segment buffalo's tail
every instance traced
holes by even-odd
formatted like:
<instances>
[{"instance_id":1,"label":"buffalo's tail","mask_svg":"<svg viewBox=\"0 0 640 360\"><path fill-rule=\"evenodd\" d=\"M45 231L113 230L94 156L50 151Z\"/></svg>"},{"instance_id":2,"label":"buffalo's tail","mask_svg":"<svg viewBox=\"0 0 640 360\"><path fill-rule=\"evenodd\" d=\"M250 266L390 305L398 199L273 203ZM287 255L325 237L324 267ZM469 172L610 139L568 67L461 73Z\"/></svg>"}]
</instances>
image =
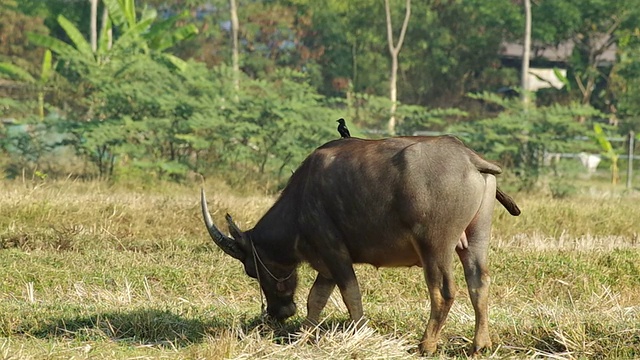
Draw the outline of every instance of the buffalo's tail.
<instances>
[{"instance_id":1,"label":"buffalo's tail","mask_svg":"<svg viewBox=\"0 0 640 360\"><path fill-rule=\"evenodd\" d=\"M520 215L521 211L513 199L499 188L497 188L496 191L496 198L507 210L511 215L516 216Z\"/></svg>"}]
</instances>

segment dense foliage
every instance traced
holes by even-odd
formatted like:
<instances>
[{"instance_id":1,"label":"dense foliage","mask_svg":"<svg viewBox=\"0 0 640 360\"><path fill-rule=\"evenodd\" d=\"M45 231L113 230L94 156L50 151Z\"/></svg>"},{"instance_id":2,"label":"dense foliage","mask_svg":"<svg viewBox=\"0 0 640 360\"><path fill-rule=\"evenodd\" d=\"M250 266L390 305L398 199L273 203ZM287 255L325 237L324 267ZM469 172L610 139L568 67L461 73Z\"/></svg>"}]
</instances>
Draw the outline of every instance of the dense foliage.
<instances>
[{"instance_id":1,"label":"dense foliage","mask_svg":"<svg viewBox=\"0 0 640 360\"><path fill-rule=\"evenodd\" d=\"M240 86L236 89L230 60L232 49L229 1L216 0L97 0L97 13L92 13L89 1L63 0L8 0L0 5L0 143L6 176L35 171L52 176L69 174L112 179L184 179L199 175L224 177L233 183L270 180L266 188L279 187L306 154L318 145L337 137L335 118L346 118L355 136L381 136L389 115L389 58L382 1L237 0L239 24ZM543 152L582 151L570 141L577 136L593 135L593 122L613 122L609 134L640 130L640 27L640 9L627 0L612 2L603 0L537 1L533 8L534 55L541 49L571 40L575 45L570 57L554 62L536 55L531 61L534 66L567 68L563 89L543 89L537 93L537 105L525 111L511 95L519 93L519 61L500 56L505 43L521 41L524 18L520 0L414 1L406 39L400 53L398 134L412 134L418 131L452 131L461 134L474 148L536 180ZM402 23L404 1L391 1L393 24ZM616 60L608 64L598 59L606 49L616 50ZM97 44L92 44L91 19L97 19Z\"/></svg>"}]
</instances>

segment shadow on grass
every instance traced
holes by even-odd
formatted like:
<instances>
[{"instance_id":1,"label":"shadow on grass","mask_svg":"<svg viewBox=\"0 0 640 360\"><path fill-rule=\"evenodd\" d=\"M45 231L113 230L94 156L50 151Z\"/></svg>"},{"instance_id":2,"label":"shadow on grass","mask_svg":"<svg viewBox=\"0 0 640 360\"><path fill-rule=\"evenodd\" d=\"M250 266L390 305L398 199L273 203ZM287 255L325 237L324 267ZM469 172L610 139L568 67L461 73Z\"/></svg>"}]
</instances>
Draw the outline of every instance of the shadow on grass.
<instances>
[{"instance_id":1,"label":"shadow on grass","mask_svg":"<svg viewBox=\"0 0 640 360\"><path fill-rule=\"evenodd\" d=\"M141 345L178 349L202 342L209 338L219 338L235 332L239 340L247 334L257 332L263 339L269 339L277 344L286 345L298 340L302 318L297 316L285 322L276 322L260 316L243 317L227 313L215 316L196 315L200 318L192 318L167 310L149 308L126 311L113 311L74 317L64 316L43 321L37 326L32 327L22 334L42 339L65 339L81 341L112 341L126 346ZM319 326L320 334L335 331L348 331L353 326L352 322L343 317L328 317ZM465 358L470 344L464 339L458 339L451 344L439 347L440 355L456 358ZM417 340L416 347L411 349L409 353L417 355ZM375 320L370 325L375 326Z\"/></svg>"},{"instance_id":2,"label":"shadow on grass","mask_svg":"<svg viewBox=\"0 0 640 360\"><path fill-rule=\"evenodd\" d=\"M282 343L287 342L291 334L298 330L300 321L292 321L281 323L270 322L259 316L238 319L231 315L203 319L189 318L167 310L151 309L139 309L141 310L107 312L83 316L55 318L44 321L42 325L32 328L24 333L37 338L50 339L54 338L69 339L84 341L98 341L107 339L126 345L143 345L166 346L174 348L186 347L194 343L202 342L207 337L227 336L231 331L238 330L238 336L255 331L266 337L272 337L275 342Z\"/></svg>"}]
</instances>

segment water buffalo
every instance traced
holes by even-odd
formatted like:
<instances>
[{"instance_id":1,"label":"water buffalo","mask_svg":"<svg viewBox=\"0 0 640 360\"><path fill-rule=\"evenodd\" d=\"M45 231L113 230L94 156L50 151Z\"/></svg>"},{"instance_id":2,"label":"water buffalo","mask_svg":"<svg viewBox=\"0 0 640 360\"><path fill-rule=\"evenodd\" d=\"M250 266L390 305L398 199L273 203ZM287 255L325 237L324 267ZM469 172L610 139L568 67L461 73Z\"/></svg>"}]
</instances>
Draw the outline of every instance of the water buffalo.
<instances>
[{"instance_id":1,"label":"water buffalo","mask_svg":"<svg viewBox=\"0 0 640 360\"><path fill-rule=\"evenodd\" d=\"M352 264L365 263L378 267L419 266L423 268L430 296L431 310L429 321L419 346L421 353L433 353L456 292L452 267L453 256L456 252L462 264L476 319L473 352L492 346L488 328L488 294L490 280L487 263L494 199L498 200L512 215L518 215L520 210L513 200L497 188L495 174L501 173L501 167L487 161L452 136L432 137L397 137L378 140L351 138L332 141L321 146L308 156L292 176L276 202L257 223L253 229L241 231L227 213L226 218L231 236L226 236L212 223L203 189L201 196L202 211L206 226L214 242L226 253L242 262L247 275L257 279L266 298L268 314L277 319L286 319L297 311L293 299L297 283L297 266L305 261L319 273L308 295L306 323L316 324L331 293L337 284L352 320L358 322L363 316L361 294Z\"/></svg>"}]
</instances>

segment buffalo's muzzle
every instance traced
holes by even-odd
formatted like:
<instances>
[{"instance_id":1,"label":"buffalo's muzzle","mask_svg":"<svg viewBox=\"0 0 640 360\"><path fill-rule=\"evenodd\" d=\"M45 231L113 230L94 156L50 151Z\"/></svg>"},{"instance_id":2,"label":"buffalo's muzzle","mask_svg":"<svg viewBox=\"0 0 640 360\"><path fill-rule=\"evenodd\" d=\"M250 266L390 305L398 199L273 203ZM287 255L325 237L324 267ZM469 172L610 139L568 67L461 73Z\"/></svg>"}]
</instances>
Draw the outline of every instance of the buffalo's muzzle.
<instances>
[{"instance_id":1,"label":"buffalo's muzzle","mask_svg":"<svg viewBox=\"0 0 640 360\"><path fill-rule=\"evenodd\" d=\"M294 302L288 303L290 304L274 307L267 307L267 313L272 317L279 321L284 320L292 316L296 313L296 306Z\"/></svg>"}]
</instances>

